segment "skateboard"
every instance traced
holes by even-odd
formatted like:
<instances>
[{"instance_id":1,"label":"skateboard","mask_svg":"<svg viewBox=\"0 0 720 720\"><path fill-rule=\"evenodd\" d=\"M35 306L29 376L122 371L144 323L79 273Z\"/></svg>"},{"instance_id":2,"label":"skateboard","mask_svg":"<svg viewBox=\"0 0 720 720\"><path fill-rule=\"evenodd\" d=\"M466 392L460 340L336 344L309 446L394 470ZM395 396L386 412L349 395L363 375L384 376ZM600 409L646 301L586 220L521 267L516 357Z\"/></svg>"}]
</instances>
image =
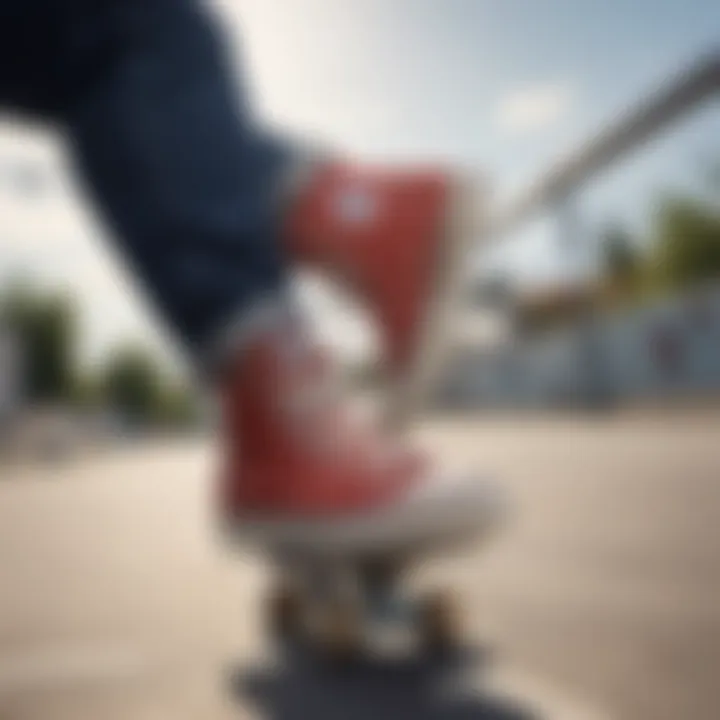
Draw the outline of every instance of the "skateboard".
<instances>
[{"instance_id":1,"label":"skateboard","mask_svg":"<svg viewBox=\"0 0 720 720\"><path fill-rule=\"evenodd\" d=\"M294 646L308 649L332 665L345 665L367 657L394 656L421 653L434 657L451 653L460 645L461 633L457 604L451 593L437 590L421 593L412 591L406 579L416 561L426 557L426 553L408 552L384 557L380 555L358 555L351 557L313 556L275 552L276 578L266 606L268 628L276 643L282 647Z\"/></svg>"},{"instance_id":2,"label":"skateboard","mask_svg":"<svg viewBox=\"0 0 720 720\"><path fill-rule=\"evenodd\" d=\"M474 527L460 525L442 535L435 534L390 543L354 545L340 534L321 543L315 538L311 543L296 532L272 539L261 527L246 522L235 528L240 534L234 537L246 547L250 542L274 571L274 580L264 608L267 629L280 648L302 647L335 664L387 654L423 653L438 657L459 651L463 636L459 607L454 594L444 590L418 591L408 577L420 564L489 543L505 525L505 510L480 520Z\"/></svg>"}]
</instances>

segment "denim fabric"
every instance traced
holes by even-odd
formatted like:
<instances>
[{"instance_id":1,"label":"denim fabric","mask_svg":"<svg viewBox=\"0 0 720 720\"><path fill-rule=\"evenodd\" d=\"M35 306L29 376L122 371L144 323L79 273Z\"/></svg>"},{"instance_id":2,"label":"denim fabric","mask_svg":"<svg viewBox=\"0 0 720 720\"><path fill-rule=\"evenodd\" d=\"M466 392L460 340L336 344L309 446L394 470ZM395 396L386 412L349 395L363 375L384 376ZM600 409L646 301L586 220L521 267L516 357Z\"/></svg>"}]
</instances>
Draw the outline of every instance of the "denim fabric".
<instances>
[{"instance_id":1,"label":"denim fabric","mask_svg":"<svg viewBox=\"0 0 720 720\"><path fill-rule=\"evenodd\" d=\"M286 150L263 134L239 78L230 70L231 62L213 18L195 0L0 0L0 108L54 122L65 133L80 175L131 267L141 278L148 294L191 351L199 352L221 325L267 296L279 293L285 284L284 265L279 239L278 181L287 159Z\"/></svg>"}]
</instances>

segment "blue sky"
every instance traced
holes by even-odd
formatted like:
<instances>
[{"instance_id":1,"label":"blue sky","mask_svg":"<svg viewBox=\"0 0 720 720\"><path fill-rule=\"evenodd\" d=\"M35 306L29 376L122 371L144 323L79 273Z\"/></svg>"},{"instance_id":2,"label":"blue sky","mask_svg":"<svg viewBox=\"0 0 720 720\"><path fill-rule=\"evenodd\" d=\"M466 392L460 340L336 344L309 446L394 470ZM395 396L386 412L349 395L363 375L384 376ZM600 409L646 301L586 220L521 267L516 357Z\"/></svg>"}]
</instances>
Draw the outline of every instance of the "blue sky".
<instances>
[{"instance_id":1,"label":"blue sky","mask_svg":"<svg viewBox=\"0 0 720 720\"><path fill-rule=\"evenodd\" d=\"M488 175L496 195L506 197L554 160L698 57L720 47L720 3L703 0L365 0L351 3L338 0L280 2L245 0L236 9L244 28L253 85L265 109L285 127L308 129L364 154L392 157L435 156L449 158ZM697 182L703 161L713 153L720 155L720 113L717 106L695 114L592 184L581 197L588 231L607 218L627 218L641 229L659 189ZM548 246L551 224L539 222L525 229L523 241L512 251L512 267L528 280L565 271L567 262Z\"/></svg>"},{"instance_id":2,"label":"blue sky","mask_svg":"<svg viewBox=\"0 0 720 720\"><path fill-rule=\"evenodd\" d=\"M705 50L720 44L720 4L705 0L434 0L289 1L245 0L247 18L244 22L249 58L255 69L253 83L260 97L275 100L291 84L321 109L334 95L354 106L366 102L378 111L375 127L362 127L366 118L360 117L353 128L351 116L337 132L366 149L396 154L438 152L503 175L520 173L549 159L561 148L589 131ZM554 123L525 134L505 132L497 124L497 104L510 93L538 86L561 86L570 94L565 110ZM285 18L278 28L272 27L279 17ZM271 13L262 6L275 5Z\"/></svg>"},{"instance_id":3,"label":"blue sky","mask_svg":"<svg viewBox=\"0 0 720 720\"><path fill-rule=\"evenodd\" d=\"M487 177L497 197L508 196L551 162L704 52L720 48L720 1L706 0L215 0L244 74L264 115L276 124L373 158L448 158ZM24 155L47 168L60 190L30 204L0 183L0 213L4 219L0 268L21 267L58 282L71 283L84 302L87 345L95 354L120 334L153 335L147 309L132 288L132 282L96 237L101 232L62 173L62 150L52 137L0 127L0 159L4 164ZM697 182L702 161L720 154L720 108L715 103L594 183L581 197L588 234L605 218L629 218L640 228L648 216L652 198L661 188ZM571 273L573 264L557 250L552 223L541 219L525 228L518 243L504 253L504 262L527 281Z\"/></svg>"}]
</instances>

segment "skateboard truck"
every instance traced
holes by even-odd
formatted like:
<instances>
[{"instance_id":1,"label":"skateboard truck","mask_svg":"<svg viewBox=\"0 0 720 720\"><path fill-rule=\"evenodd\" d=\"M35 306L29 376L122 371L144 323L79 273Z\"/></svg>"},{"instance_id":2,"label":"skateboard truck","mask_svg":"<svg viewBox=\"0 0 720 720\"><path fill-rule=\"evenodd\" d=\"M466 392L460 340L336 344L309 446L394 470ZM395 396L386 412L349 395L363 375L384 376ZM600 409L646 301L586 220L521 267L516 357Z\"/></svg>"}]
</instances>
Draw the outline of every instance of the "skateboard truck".
<instances>
[{"instance_id":1,"label":"skateboard truck","mask_svg":"<svg viewBox=\"0 0 720 720\"><path fill-rule=\"evenodd\" d=\"M446 654L458 646L460 638L457 615L450 594L436 591L415 597L402 583L404 572L409 564L407 559L382 560L375 558L283 558L279 564L279 576L266 609L270 631L280 645L310 647L333 665L344 664L369 656L406 653L416 649L433 656Z\"/></svg>"}]
</instances>

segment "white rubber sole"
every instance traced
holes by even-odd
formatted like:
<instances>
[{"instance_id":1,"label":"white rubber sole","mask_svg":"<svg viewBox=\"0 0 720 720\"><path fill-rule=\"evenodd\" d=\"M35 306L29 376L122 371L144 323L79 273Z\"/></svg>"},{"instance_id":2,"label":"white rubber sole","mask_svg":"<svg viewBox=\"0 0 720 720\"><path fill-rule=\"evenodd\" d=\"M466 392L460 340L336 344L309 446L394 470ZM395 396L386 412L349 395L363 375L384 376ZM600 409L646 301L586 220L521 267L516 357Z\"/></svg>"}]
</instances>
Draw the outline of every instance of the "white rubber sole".
<instances>
[{"instance_id":1,"label":"white rubber sole","mask_svg":"<svg viewBox=\"0 0 720 720\"><path fill-rule=\"evenodd\" d=\"M451 344L453 322L463 296L463 270L471 245L479 238L478 206L482 201L479 184L466 177L461 177L454 181L449 192L449 202L445 214L436 275L423 325L418 336L412 363L403 376L392 379L389 389L389 397L385 414L389 425L394 429L402 429L423 406L448 357Z\"/></svg>"},{"instance_id":2,"label":"white rubber sole","mask_svg":"<svg viewBox=\"0 0 720 720\"><path fill-rule=\"evenodd\" d=\"M355 556L432 554L467 543L490 540L505 522L509 509L509 502L495 485L459 479L460 482L446 484L427 482L414 494L393 505L359 515L328 519L322 517L297 519L274 518L269 520L250 515L233 519L224 526L231 542L244 546L254 545L279 552L286 552L294 554L345 558Z\"/></svg>"}]
</instances>

